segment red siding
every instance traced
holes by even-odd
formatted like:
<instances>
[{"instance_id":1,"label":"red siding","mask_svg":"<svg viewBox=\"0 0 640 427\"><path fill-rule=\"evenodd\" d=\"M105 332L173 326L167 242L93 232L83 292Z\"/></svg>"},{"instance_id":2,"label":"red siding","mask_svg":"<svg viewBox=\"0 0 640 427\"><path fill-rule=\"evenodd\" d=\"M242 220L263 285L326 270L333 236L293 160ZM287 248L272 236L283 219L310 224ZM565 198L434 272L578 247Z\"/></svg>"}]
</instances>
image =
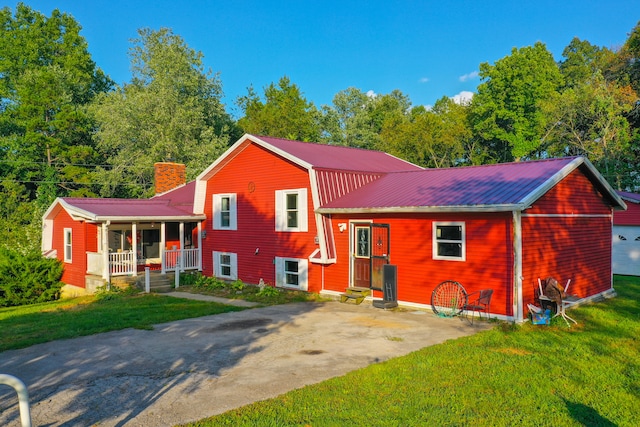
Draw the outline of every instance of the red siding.
<instances>
[{"instance_id":1,"label":"red siding","mask_svg":"<svg viewBox=\"0 0 640 427\"><path fill-rule=\"evenodd\" d=\"M212 251L227 251L237 254L238 270L239 278L248 283L258 283L261 278L268 283L275 284L275 269L274 260L275 256L307 259L318 246L313 240L317 235L308 171L254 144L250 144L221 169L208 181L205 205L205 212L208 219L202 226L208 233L203 242L203 272L207 275L213 275ZM297 189L307 187L308 232L275 232L275 191L285 189ZM212 230L212 195L218 193L237 193L237 231ZM309 263L309 291L320 292L320 268Z\"/></svg>"},{"instance_id":2,"label":"red siding","mask_svg":"<svg viewBox=\"0 0 640 427\"><path fill-rule=\"evenodd\" d=\"M446 280L454 280L460 282L469 293L486 288L495 289L491 310L495 313L511 315L513 296L512 290L513 276L513 259L510 252L512 245L512 228L511 213L504 214L378 215L350 217L335 214L332 218L338 256L338 263L325 268L325 290L343 291L349 283L349 233L348 229L341 233L338 228L339 223L348 223L349 219L374 220L374 222L390 224L390 263L398 266L398 300L423 304L430 304L431 293L437 284ZM466 262L432 260L432 221L464 221L466 230Z\"/></svg>"},{"instance_id":3,"label":"red siding","mask_svg":"<svg viewBox=\"0 0 640 427\"><path fill-rule=\"evenodd\" d=\"M62 282L68 284L84 288L85 285L87 240L92 237L87 235L87 228L85 222L74 221L62 208L54 218L54 227L52 244L53 248L57 250L57 256L64 266L64 271L62 277ZM64 263L64 228L72 228L72 263ZM91 226L94 231L96 226ZM95 241L95 230L93 235Z\"/></svg>"},{"instance_id":4,"label":"red siding","mask_svg":"<svg viewBox=\"0 0 640 427\"><path fill-rule=\"evenodd\" d=\"M570 292L584 298L611 289L611 207L579 169L558 184L546 194L531 209L524 211L522 222L523 262L523 293L525 306L533 300L538 278L553 276L563 285L571 278ZM542 216L526 216L533 214ZM553 216L560 214L565 216Z\"/></svg>"},{"instance_id":5,"label":"red siding","mask_svg":"<svg viewBox=\"0 0 640 427\"><path fill-rule=\"evenodd\" d=\"M571 278L569 293L584 297L603 292L611 288L611 224L609 218L567 217L524 217L522 223L523 245L523 292L525 305L533 301L537 278L554 277L563 285Z\"/></svg>"},{"instance_id":6,"label":"red siding","mask_svg":"<svg viewBox=\"0 0 640 427\"><path fill-rule=\"evenodd\" d=\"M550 213L559 214L611 214L611 206L597 190L587 177L578 169L571 174L555 186L539 199L534 204L531 208L525 211L528 214Z\"/></svg>"},{"instance_id":7,"label":"red siding","mask_svg":"<svg viewBox=\"0 0 640 427\"><path fill-rule=\"evenodd\" d=\"M627 207L627 211L615 211L614 216L614 225L625 225L640 226L640 204L635 203L627 201L625 201Z\"/></svg>"}]
</instances>

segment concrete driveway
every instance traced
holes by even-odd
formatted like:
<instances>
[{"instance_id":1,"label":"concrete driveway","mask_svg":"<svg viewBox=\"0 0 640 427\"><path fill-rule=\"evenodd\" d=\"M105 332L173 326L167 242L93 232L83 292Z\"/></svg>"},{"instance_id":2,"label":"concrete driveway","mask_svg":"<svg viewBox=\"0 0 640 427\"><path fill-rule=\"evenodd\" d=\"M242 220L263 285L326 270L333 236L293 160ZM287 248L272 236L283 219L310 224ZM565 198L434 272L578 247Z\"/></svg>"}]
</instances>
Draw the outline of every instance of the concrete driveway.
<instances>
[{"instance_id":1,"label":"concrete driveway","mask_svg":"<svg viewBox=\"0 0 640 427\"><path fill-rule=\"evenodd\" d=\"M168 426L193 421L324 380L431 345L474 333L490 326L485 322L476 322L473 326L461 318L444 319L424 311L391 311L379 309L365 303L358 305L327 302L289 304L184 320L157 325L151 330L130 329L67 340L62 340L0 353L0 373L14 375L26 383L30 394L32 422L34 426L146 426ZM0 425L20 426L16 393L8 386L0 386Z\"/></svg>"}]
</instances>

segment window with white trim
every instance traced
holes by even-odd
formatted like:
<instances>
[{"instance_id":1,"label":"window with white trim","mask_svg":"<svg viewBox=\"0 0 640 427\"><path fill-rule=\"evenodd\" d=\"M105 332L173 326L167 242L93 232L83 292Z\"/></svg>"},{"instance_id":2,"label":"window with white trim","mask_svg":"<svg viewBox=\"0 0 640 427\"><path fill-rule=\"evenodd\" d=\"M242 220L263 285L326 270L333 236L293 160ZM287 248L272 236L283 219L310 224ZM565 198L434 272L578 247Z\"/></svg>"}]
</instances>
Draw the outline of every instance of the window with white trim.
<instances>
[{"instance_id":1,"label":"window with white trim","mask_svg":"<svg viewBox=\"0 0 640 427\"><path fill-rule=\"evenodd\" d=\"M275 257L276 273L276 286L304 290L308 289L308 259L300 259Z\"/></svg>"},{"instance_id":2,"label":"window with white trim","mask_svg":"<svg viewBox=\"0 0 640 427\"><path fill-rule=\"evenodd\" d=\"M433 259L440 260L447 260L466 261L465 222L433 222Z\"/></svg>"},{"instance_id":3,"label":"window with white trim","mask_svg":"<svg viewBox=\"0 0 640 427\"><path fill-rule=\"evenodd\" d=\"M226 194L213 194L213 230L237 230L237 197L235 193L230 193Z\"/></svg>"},{"instance_id":4,"label":"window with white trim","mask_svg":"<svg viewBox=\"0 0 640 427\"><path fill-rule=\"evenodd\" d=\"M72 263L72 229L70 228L64 228L64 262Z\"/></svg>"},{"instance_id":5,"label":"window with white trim","mask_svg":"<svg viewBox=\"0 0 640 427\"><path fill-rule=\"evenodd\" d=\"M276 213L275 217L276 221L275 227L276 231L304 232L308 231L308 227L307 188L287 190L277 190L275 193Z\"/></svg>"},{"instance_id":6,"label":"window with white trim","mask_svg":"<svg viewBox=\"0 0 640 427\"><path fill-rule=\"evenodd\" d=\"M214 276L220 278L224 279L235 280L238 278L237 267L237 254L235 253L213 251L213 256Z\"/></svg>"}]
</instances>

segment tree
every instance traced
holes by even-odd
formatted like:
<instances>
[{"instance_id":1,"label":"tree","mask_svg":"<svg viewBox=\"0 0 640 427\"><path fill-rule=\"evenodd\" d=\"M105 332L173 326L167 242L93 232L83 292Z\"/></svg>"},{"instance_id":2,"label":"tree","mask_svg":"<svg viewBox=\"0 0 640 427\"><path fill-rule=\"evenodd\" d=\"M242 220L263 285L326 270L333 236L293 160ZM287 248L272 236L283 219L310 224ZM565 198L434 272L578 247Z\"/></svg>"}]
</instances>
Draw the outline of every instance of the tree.
<instances>
[{"instance_id":1,"label":"tree","mask_svg":"<svg viewBox=\"0 0 640 427\"><path fill-rule=\"evenodd\" d=\"M231 137L237 135L233 122L226 112L221 101L222 89L218 76L203 67L201 53L189 48L181 37L172 33L171 29L163 28L159 30L141 29L130 51L133 74L132 82L98 97L91 108L100 124L94 138L111 166L99 171L99 179L104 185L101 191L102 196L139 197L150 195L153 179L153 163L161 161L175 161L187 164L187 175L191 179L204 169L228 147Z\"/></svg>"},{"instance_id":2,"label":"tree","mask_svg":"<svg viewBox=\"0 0 640 427\"><path fill-rule=\"evenodd\" d=\"M541 102L548 99L557 92L562 83L562 77L556 63L544 44L537 42L533 47L513 48L511 55L498 60L494 65L484 63L480 65L480 76L482 81L472 102L471 117L474 131L485 143L494 160L500 162L524 159L538 156L547 120L541 108Z\"/></svg>"},{"instance_id":3,"label":"tree","mask_svg":"<svg viewBox=\"0 0 640 427\"><path fill-rule=\"evenodd\" d=\"M628 87L621 87L615 82L608 83L599 72L588 81L568 89L550 99L543 107L550 118L546 136L548 153L555 156L578 155L585 155L596 165L604 176L615 186L620 189L633 185L633 172L638 166L638 157L631 152L632 130L625 116L638 103L638 96Z\"/></svg>"},{"instance_id":4,"label":"tree","mask_svg":"<svg viewBox=\"0 0 640 427\"><path fill-rule=\"evenodd\" d=\"M253 88L249 86L247 95L238 98L237 103L242 110L244 115L237 123L245 132L310 142L319 142L321 138L321 128L320 124L321 114L312 102L306 100L298 86L292 83L288 77L283 76L276 85L272 83L264 89L264 102Z\"/></svg>"},{"instance_id":5,"label":"tree","mask_svg":"<svg viewBox=\"0 0 640 427\"><path fill-rule=\"evenodd\" d=\"M86 42L80 34L81 27L73 17L55 9L49 18L19 2L14 13L7 7L0 10L0 168L2 179L0 193L4 206L12 207L2 211L0 226L3 245L18 247L22 253L39 250L39 237L33 236L33 230L40 230L41 214L57 195L91 194L91 187L86 185L92 168L88 165L96 162L96 154L91 139L91 132L94 126L85 105L98 93L109 89L111 82L91 59Z\"/></svg>"},{"instance_id":6,"label":"tree","mask_svg":"<svg viewBox=\"0 0 640 427\"><path fill-rule=\"evenodd\" d=\"M560 71L563 76L566 88L572 88L586 83L600 75L601 76L608 63L612 60L614 54L611 50L593 45L587 41L582 41L576 36L563 51L562 55L564 59L559 62L559 67Z\"/></svg>"},{"instance_id":7,"label":"tree","mask_svg":"<svg viewBox=\"0 0 640 427\"><path fill-rule=\"evenodd\" d=\"M411 162L422 166L435 168L456 166L470 162L470 157L466 152L471 140L471 130L467 123L467 107L456 103L448 97L444 97L437 101L433 109L429 111L423 107L414 107L409 114L397 114L387 116L381 134L385 151Z\"/></svg>"},{"instance_id":8,"label":"tree","mask_svg":"<svg viewBox=\"0 0 640 427\"><path fill-rule=\"evenodd\" d=\"M358 89L352 87L340 92L333 97L333 104L334 116L338 124L332 128L333 132L330 137L332 143L354 147L373 149L383 149L384 145L380 137L385 121L400 117L407 114L411 106L410 99L399 90L394 90L390 94L380 95L365 93Z\"/></svg>"}]
</instances>

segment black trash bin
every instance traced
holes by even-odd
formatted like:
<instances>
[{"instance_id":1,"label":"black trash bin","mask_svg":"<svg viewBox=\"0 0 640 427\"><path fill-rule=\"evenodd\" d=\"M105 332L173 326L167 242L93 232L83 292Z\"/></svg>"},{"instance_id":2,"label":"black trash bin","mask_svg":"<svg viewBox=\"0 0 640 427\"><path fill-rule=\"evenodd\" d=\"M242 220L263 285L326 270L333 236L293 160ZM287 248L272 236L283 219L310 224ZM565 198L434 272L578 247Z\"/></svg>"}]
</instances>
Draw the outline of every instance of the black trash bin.
<instances>
[{"instance_id":1,"label":"black trash bin","mask_svg":"<svg viewBox=\"0 0 640 427\"><path fill-rule=\"evenodd\" d=\"M387 265L383 265L383 300L373 300L373 306L380 308L393 308L398 306L397 299L397 265L385 264Z\"/></svg>"}]
</instances>

